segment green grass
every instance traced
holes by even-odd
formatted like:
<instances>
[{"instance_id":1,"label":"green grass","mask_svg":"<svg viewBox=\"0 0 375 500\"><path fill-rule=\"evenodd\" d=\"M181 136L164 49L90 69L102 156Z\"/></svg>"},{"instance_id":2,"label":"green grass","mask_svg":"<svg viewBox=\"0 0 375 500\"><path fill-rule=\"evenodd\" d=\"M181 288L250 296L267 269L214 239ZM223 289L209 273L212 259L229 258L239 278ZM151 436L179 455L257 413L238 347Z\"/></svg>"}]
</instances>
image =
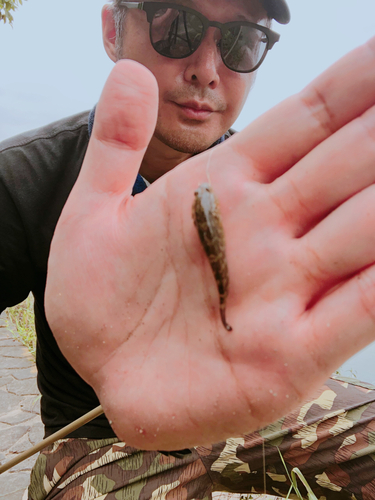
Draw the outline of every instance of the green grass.
<instances>
[{"instance_id":1,"label":"green grass","mask_svg":"<svg viewBox=\"0 0 375 500\"><path fill-rule=\"evenodd\" d=\"M296 467L292 469L290 475L286 465L283 457L279 449L280 458L283 464L288 477L291 483L289 491L286 497L286 500L290 499L292 494L294 493L293 498L297 498L299 500L318 500L301 471ZM225 493L221 493L214 496L215 500L272 500L284 500L279 497L274 497L271 495L244 495ZM299 489L298 482L298 478L306 489L307 497L306 494L302 495Z\"/></svg>"},{"instance_id":2,"label":"green grass","mask_svg":"<svg viewBox=\"0 0 375 500\"><path fill-rule=\"evenodd\" d=\"M291 483L291 486L286 499L289 499L293 489L299 500L304 500L305 497L303 497L299 490L297 482L298 477L302 483L307 491L307 500L318 500L303 475L301 471L296 467L293 468L290 475L280 450L279 451L280 458L284 466L286 472Z\"/></svg>"},{"instance_id":3,"label":"green grass","mask_svg":"<svg viewBox=\"0 0 375 500\"><path fill-rule=\"evenodd\" d=\"M33 307L34 301L31 293L25 301L13 307L6 310L7 318L7 325L14 337L27 347L35 361L36 353L36 336L34 322L34 314Z\"/></svg>"}]
</instances>

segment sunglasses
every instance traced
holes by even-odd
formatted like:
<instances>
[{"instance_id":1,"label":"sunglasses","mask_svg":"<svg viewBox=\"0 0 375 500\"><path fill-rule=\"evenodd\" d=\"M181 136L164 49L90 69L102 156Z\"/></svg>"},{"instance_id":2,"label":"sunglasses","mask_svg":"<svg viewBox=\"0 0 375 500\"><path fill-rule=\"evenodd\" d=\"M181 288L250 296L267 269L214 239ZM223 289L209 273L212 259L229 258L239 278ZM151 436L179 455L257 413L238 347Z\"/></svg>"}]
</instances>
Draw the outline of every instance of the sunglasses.
<instances>
[{"instance_id":1,"label":"sunglasses","mask_svg":"<svg viewBox=\"0 0 375 500\"><path fill-rule=\"evenodd\" d=\"M199 12L193 9L172 3L156 2L133 2L121 1L120 5L133 9L145 10L150 27L150 38L153 48L160 54L168 58L179 59L188 57L198 49L209 27L219 28L222 37L218 43L223 62L230 70L241 73L249 73L256 70L264 60L267 53L279 39L280 35L265 27L251 22L241 21L228 22L224 24L209 20Z\"/></svg>"}]
</instances>

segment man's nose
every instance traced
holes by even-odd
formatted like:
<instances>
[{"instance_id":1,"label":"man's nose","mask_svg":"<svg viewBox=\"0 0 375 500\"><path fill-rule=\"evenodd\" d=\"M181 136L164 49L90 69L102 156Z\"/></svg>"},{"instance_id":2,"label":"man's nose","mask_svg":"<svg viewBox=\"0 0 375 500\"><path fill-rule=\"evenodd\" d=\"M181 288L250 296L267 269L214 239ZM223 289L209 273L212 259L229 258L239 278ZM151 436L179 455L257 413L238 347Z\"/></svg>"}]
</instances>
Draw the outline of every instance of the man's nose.
<instances>
[{"instance_id":1,"label":"man's nose","mask_svg":"<svg viewBox=\"0 0 375 500\"><path fill-rule=\"evenodd\" d=\"M208 86L213 89L219 85L220 81L219 72L220 68L223 64L218 46L220 31L216 28L209 28L197 50L190 56L186 60L187 63L185 73L185 79L194 84L198 84L204 87Z\"/></svg>"}]
</instances>

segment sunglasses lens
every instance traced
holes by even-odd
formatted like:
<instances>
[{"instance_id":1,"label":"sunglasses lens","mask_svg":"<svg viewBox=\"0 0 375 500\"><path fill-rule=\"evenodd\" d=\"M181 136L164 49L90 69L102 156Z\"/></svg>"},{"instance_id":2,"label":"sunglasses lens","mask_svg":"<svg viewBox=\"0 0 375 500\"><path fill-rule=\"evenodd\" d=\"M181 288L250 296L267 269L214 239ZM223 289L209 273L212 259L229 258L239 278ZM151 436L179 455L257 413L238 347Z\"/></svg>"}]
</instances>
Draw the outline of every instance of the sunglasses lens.
<instances>
[{"instance_id":1,"label":"sunglasses lens","mask_svg":"<svg viewBox=\"0 0 375 500\"><path fill-rule=\"evenodd\" d=\"M268 39L265 33L251 26L243 25L237 25L229 28L222 36L221 45L222 58L225 64L232 70L240 72L248 72L256 68L263 59L268 46Z\"/></svg>"},{"instance_id":2,"label":"sunglasses lens","mask_svg":"<svg viewBox=\"0 0 375 500\"><path fill-rule=\"evenodd\" d=\"M197 49L201 42L204 29L202 22L198 17L193 14L180 9L168 8L160 8L154 15L151 25L151 41L156 51L162 55L173 58L181 58L189 56Z\"/></svg>"},{"instance_id":3,"label":"sunglasses lens","mask_svg":"<svg viewBox=\"0 0 375 500\"><path fill-rule=\"evenodd\" d=\"M159 54L171 58L183 58L192 54L200 46L205 29L202 19L192 11L181 8L162 7L153 12L150 33L152 45ZM249 72L257 68L264 58L269 42L267 35L256 27L237 23L228 23L222 31L221 46L221 52L222 58L227 67L234 71L241 72Z\"/></svg>"}]
</instances>

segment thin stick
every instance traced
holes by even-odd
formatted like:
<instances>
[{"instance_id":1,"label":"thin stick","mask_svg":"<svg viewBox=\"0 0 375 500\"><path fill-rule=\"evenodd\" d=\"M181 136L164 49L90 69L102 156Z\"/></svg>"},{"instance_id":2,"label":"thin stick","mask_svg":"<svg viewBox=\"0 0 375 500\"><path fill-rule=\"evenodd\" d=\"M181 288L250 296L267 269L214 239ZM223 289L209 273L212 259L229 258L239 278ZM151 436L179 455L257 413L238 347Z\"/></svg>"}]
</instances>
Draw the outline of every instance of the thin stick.
<instances>
[{"instance_id":1,"label":"thin stick","mask_svg":"<svg viewBox=\"0 0 375 500\"><path fill-rule=\"evenodd\" d=\"M30 457L56 441L63 438L67 435L81 427L99 416L103 414L103 410L101 406L98 407L84 415L70 424L43 440L38 444L22 453L18 455L0 467L0 474L6 471Z\"/></svg>"},{"instance_id":2,"label":"thin stick","mask_svg":"<svg viewBox=\"0 0 375 500\"><path fill-rule=\"evenodd\" d=\"M263 438L262 446L263 456L263 473L264 491L264 496L266 493L266 467L265 450L265 439Z\"/></svg>"}]
</instances>

